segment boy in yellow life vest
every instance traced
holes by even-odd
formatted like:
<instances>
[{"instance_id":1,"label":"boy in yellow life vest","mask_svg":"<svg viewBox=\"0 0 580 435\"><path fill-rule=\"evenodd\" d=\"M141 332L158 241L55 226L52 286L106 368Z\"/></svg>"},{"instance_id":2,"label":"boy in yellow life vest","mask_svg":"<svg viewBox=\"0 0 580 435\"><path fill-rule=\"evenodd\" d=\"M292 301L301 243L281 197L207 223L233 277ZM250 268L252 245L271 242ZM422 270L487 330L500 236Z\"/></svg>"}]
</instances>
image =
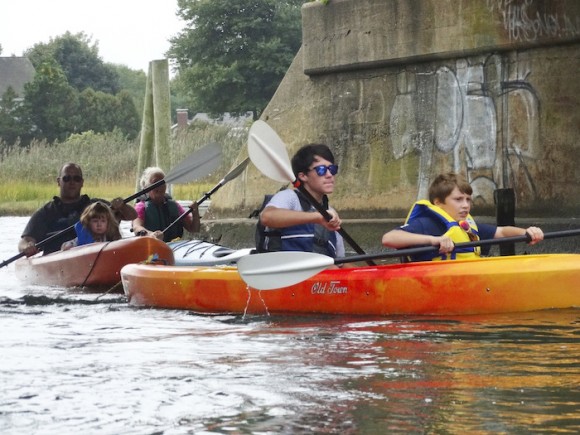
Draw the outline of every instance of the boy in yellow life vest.
<instances>
[{"instance_id":1,"label":"boy in yellow life vest","mask_svg":"<svg viewBox=\"0 0 580 435\"><path fill-rule=\"evenodd\" d=\"M476 224L470 214L472 189L469 183L460 175L452 173L438 175L429 187L429 201L423 200L416 202L411 209L404 225L390 231L382 236L382 245L398 249L421 245L439 246L439 252L434 251L412 257L410 261L421 261L472 258L478 258L480 254L479 248L472 248L459 251L453 249L456 243L468 242L472 240L485 240L529 234L532 245L544 239L543 231L539 228L533 226L526 229L513 226L498 226L486 224Z\"/></svg>"}]
</instances>

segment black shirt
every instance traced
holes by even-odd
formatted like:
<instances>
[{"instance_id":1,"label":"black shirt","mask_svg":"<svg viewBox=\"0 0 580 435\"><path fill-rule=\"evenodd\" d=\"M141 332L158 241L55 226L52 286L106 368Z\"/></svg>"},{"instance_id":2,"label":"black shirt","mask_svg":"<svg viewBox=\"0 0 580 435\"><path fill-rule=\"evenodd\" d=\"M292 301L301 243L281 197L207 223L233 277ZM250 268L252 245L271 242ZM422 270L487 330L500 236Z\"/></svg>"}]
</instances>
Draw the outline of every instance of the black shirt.
<instances>
[{"instance_id":1,"label":"black shirt","mask_svg":"<svg viewBox=\"0 0 580 435\"><path fill-rule=\"evenodd\" d=\"M37 244L41 243L38 250L41 250L46 254L60 250L63 242L74 239L76 235L74 228L74 224L79 221L81 215L85 208L91 203L99 201L109 205L108 201L100 199L91 199L86 195L82 195L78 201L71 203L63 203L59 197L55 196L52 201L46 204L34 213L23 231L22 236L26 236L34 238ZM54 239L44 241L54 235Z\"/></svg>"}]
</instances>

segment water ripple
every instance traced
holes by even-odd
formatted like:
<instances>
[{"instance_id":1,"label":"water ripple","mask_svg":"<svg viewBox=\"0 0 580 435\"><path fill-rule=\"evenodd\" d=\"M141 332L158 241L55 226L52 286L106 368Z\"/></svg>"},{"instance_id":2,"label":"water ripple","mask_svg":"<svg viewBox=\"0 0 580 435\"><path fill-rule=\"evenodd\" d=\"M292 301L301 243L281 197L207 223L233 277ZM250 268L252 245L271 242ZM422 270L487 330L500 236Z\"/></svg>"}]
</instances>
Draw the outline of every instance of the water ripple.
<instances>
[{"instance_id":1,"label":"water ripple","mask_svg":"<svg viewBox=\"0 0 580 435\"><path fill-rule=\"evenodd\" d=\"M577 369L580 358L580 310L544 311L530 314L436 318L408 317L378 318L334 316L263 316L200 315L176 310L136 309L127 305L123 295L88 294L58 288L21 286L9 266L0 270L0 343L2 367L0 374L0 434L55 434L83 432L89 434L247 434L472 433L579 433L580 383ZM26 219L18 220L19 228L10 228L13 222L0 217L8 235L19 234ZM13 253L16 239L0 245L0 255L7 258Z\"/></svg>"}]
</instances>

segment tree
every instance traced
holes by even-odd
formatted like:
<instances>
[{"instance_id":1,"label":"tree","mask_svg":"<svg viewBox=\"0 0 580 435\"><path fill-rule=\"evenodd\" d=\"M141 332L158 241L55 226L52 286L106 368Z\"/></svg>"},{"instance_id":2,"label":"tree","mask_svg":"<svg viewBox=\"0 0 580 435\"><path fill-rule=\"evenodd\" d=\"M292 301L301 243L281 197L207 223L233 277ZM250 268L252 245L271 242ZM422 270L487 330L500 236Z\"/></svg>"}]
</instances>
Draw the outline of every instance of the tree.
<instances>
[{"instance_id":1,"label":"tree","mask_svg":"<svg viewBox=\"0 0 580 435\"><path fill-rule=\"evenodd\" d=\"M119 92L116 96L99 91L95 91L91 88L88 88L79 94L79 101L78 122L77 131L81 132L90 131L97 133L103 133L112 131L117 128L125 137L132 139L138 135L140 128L140 120L131 95L126 91Z\"/></svg>"},{"instance_id":2,"label":"tree","mask_svg":"<svg viewBox=\"0 0 580 435\"><path fill-rule=\"evenodd\" d=\"M118 76L121 89L129 92L134 102L138 115L143 111L147 77L144 71L140 70L134 70L124 65L110 64L108 65L115 70Z\"/></svg>"},{"instance_id":3,"label":"tree","mask_svg":"<svg viewBox=\"0 0 580 435\"><path fill-rule=\"evenodd\" d=\"M114 68L104 62L99 56L97 43L92 43L91 39L82 32L75 34L67 33L51 39L49 43L38 43L24 53L36 68L50 59L55 60L60 66L70 85L80 92L89 87L97 91L115 94L120 90L119 78Z\"/></svg>"},{"instance_id":4,"label":"tree","mask_svg":"<svg viewBox=\"0 0 580 435\"><path fill-rule=\"evenodd\" d=\"M175 60L179 77L176 85L186 94L192 109L218 113L228 112L241 113L252 111L256 119L270 100L301 45L301 17L300 10L303 0L178 0L178 15L187 23L186 29L170 40L169 56Z\"/></svg>"},{"instance_id":5,"label":"tree","mask_svg":"<svg viewBox=\"0 0 580 435\"><path fill-rule=\"evenodd\" d=\"M141 124L140 117L135 106L134 99L128 91L124 90L116 94L116 103L117 109L115 119L115 123L118 129L127 137L131 139L136 138L140 132Z\"/></svg>"},{"instance_id":6,"label":"tree","mask_svg":"<svg viewBox=\"0 0 580 435\"><path fill-rule=\"evenodd\" d=\"M16 92L9 86L0 101L0 141L9 146L13 145L19 141L21 145L26 145L30 142L32 129L26 113L18 99Z\"/></svg>"},{"instance_id":7,"label":"tree","mask_svg":"<svg viewBox=\"0 0 580 435\"><path fill-rule=\"evenodd\" d=\"M74 35L68 33L53 39L47 44L37 44L26 52L37 71L34 81L25 87L25 111L33 123L35 137L44 138L51 142L55 140L64 140L71 134L92 130L98 133L108 132L117 129L129 138L135 138L139 132L140 120L137 105L143 106L143 96L138 103L126 92L120 92L118 68L114 65L105 63L99 58L97 44L91 45L91 40L82 33ZM127 67L124 76L127 81L132 76L135 83L142 78L144 94L145 81L144 74L136 72L130 73Z\"/></svg>"},{"instance_id":8,"label":"tree","mask_svg":"<svg viewBox=\"0 0 580 435\"><path fill-rule=\"evenodd\" d=\"M78 93L73 87L69 85L66 77L59 65L54 60L50 59L38 67L33 81L25 85L24 108L29 116L35 128L34 136L38 138L45 138L50 142L57 140L63 140L71 134L76 132L79 123L78 112Z\"/></svg>"}]
</instances>

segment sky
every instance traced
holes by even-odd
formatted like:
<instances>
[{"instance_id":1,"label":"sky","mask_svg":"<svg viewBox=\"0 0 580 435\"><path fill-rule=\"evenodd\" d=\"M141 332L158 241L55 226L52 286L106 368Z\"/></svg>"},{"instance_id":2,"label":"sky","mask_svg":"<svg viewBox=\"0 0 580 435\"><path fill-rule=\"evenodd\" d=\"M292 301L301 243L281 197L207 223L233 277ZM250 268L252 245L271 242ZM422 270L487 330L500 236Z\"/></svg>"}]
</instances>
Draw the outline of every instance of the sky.
<instances>
[{"instance_id":1,"label":"sky","mask_svg":"<svg viewBox=\"0 0 580 435\"><path fill-rule=\"evenodd\" d=\"M74 34L82 31L91 38L92 43L98 42L99 55L104 62L127 65L130 69L148 71L149 61L165 58L164 54L169 48L168 40L181 32L186 25L176 15L178 0L1 0L0 13L2 20L0 27L0 44L2 48L1 56L22 56L23 52L37 43L48 43L51 37L59 36L68 31Z\"/></svg>"}]
</instances>

